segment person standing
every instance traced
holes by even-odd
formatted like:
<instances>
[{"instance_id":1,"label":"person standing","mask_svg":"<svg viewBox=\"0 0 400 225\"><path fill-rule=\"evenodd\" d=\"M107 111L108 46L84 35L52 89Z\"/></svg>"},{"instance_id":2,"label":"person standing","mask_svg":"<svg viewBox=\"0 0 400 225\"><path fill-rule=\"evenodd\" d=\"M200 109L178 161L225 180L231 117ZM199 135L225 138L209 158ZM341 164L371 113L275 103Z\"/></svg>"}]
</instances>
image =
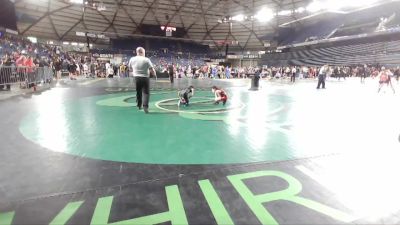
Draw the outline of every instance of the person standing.
<instances>
[{"instance_id":1,"label":"person standing","mask_svg":"<svg viewBox=\"0 0 400 225\"><path fill-rule=\"evenodd\" d=\"M393 92L393 94L395 94L395 90L392 84L391 79L391 75L394 75L392 74L391 74L390 70L385 68L386 67L382 67L381 71L378 76L379 76L379 84L378 93L379 93L381 89L385 84L389 87L389 84Z\"/></svg>"},{"instance_id":2,"label":"person standing","mask_svg":"<svg viewBox=\"0 0 400 225\"><path fill-rule=\"evenodd\" d=\"M84 74L85 78L89 78L89 65L88 67L87 63L83 63L82 66L83 76Z\"/></svg>"},{"instance_id":3,"label":"person standing","mask_svg":"<svg viewBox=\"0 0 400 225\"><path fill-rule=\"evenodd\" d=\"M96 74L97 67L96 62L92 61L90 63L90 77L92 78L96 78L97 74L96 76L97 72Z\"/></svg>"},{"instance_id":4,"label":"person standing","mask_svg":"<svg viewBox=\"0 0 400 225\"><path fill-rule=\"evenodd\" d=\"M346 68L342 67L338 67L339 72L338 73L338 78L339 76L338 81L339 79L339 82L342 77L345 81L346 79Z\"/></svg>"},{"instance_id":5,"label":"person standing","mask_svg":"<svg viewBox=\"0 0 400 225\"><path fill-rule=\"evenodd\" d=\"M77 67L75 63L75 61L71 60L71 61L68 66L69 76L70 80L76 80L76 71Z\"/></svg>"},{"instance_id":6,"label":"person standing","mask_svg":"<svg viewBox=\"0 0 400 225\"><path fill-rule=\"evenodd\" d=\"M397 82L399 82L400 74L400 67L398 66L395 71L394 74L394 75L396 78Z\"/></svg>"},{"instance_id":7,"label":"person standing","mask_svg":"<svg viewBox=\"0 0 400 225\"><path fill-rule=\"evenodd\" d=\"M125 62L123 62L120 66L119 71L120 69L120 77L126 78L130 76L127 75L127 67Z\"/></svg>"},{"instance_id":8,"label":"person standing","mask_svg":"<svg viewBox=\"0 0 400 225\"><path fill-rule=\"evenodd\" d=\"M338 79L339 82L341 77L340 74L340 67L338 66L336 66L333 71L333 75Z\"/></svg>"},{"instance_id":9,"label":"person standing","mask_svg":"<svg viewBox=\"0 0 400 225\"><path fill-rule=\"evenodd\" d=\"M4 59L0 64L0 90L4 90L4 86L6 86L6 90L9 91L11 90L11 85L12 81L11 77L12 73L12 63L11 58L7 55L5 55Z\"/></svg>"},{"instance_id":10,"label":"person standing","mask_svg":"<svg viewBox=\"0 0 400 225\"><path fill-rule=\"evenodd\" d=\"M56 72L56 79L58 80L62 79L61 78L62 63L61 60L58 58L57 58L54 63L53 65Z\"/></svg>"},{"instance_id":11,"label":"person standing","mask_svg":"<svg viewBox=\"0 0 400 225\"><path fill-rule=\"evenodd\" d=\"M139 110L143 107L145 113L148 113L150 89L150 74L156 75L156 72L152 63L149 58L145 58L145 49L142 47L137 47L136 52L137 56L131 58L128 65L130 72L131 70L135 79L136 87L137 106Z\"/></svg>"},{"instance_id":12,"label":"person standing","mask_svg":"<svg viewBox=\"0 0 400 225\"><path fill-rule=\"evenodd\" d=\"M295 83L296 73L296 67L292 67L291 72L290 82Z\"/></svg>"},{"instance_id":13,"label":"person standing","mask_svg":"<svg viewBox=\"0 0 400 225\"><path fill-rule=\"evenodd\" d=\"M360 67L358 71L359 71L360 79L361 79L361 83L365 83L366 75L366 71L367 65L362 66L364 67Z\"/></svg>"},{"instance_id":14,"label":"person standing","mask_svg":"<svg viewBox=\"0 0 400 225\"><path fill-rule=\"evenodd\" d=\"M211 69L210 78L214 79L216 75L216 73L217 71L215 66L213 66L209 69Z\"/></svg>"},{"instance_id":15,"label":"person standing","mask_svg":"<svg viewBox=\"0 0 400 225\"><path fill-rule=\"evenodd\" d=\"M30 55L24 62L24 67L26 68L27 74L28 87L30 88L33 87L35 92L36 90L36 85L37 79L36 66L33 61L33 59Z\"/></svg>"},{"instance_id":16,"label":"person standing","mask_svg":"<svg viewBox=\"0 0 400 225\"><path fill-rule=\"evenodd\" d=\"M174 83L174 68L172 64L171 63L168 67L168 73L171 85L172 84Z\"/></svg>"},{"instance_id":17,"label":"person standing","mask_svg":"<svg viewBox=\"0 0 400 225\"><path fill-rule=\"evenodd\" d=\"M322 84L322 89L325 89L325 85L326 75L329 69L328 65L324 65L319 71L318 76L318 82L317 89L321 89L320 88Z\"/></svg>"},{"instance_id":18,"label":"person standing","mask_svg":"<svg viewBox=\"0 0 400 225\"><path fill-rule=\"evenodd\" d=\"M112 64L113 72L113 77L116 77L118 75L119 67L118 68L116 64L114 64L113 66Z\"/></svg>"},{"instance_id":19,"label":"person standing","mask_svg":"<svg viewBox=\"0 0 400 225\"><path fill-rule=\"evenodd\" d=\"M230 67L228 65L225 69L225 73L226 79L230 79L231 71Z\"/></svg>"}]
</instances>

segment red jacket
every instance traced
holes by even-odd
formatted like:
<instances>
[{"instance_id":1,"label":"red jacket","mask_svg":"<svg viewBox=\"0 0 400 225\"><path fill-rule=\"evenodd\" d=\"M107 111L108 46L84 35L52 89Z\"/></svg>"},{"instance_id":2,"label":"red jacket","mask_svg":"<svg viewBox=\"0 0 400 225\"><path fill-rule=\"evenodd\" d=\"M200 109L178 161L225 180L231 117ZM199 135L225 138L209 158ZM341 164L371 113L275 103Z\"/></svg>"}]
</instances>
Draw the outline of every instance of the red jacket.
<instances>
[{"instance_id":1,"label":"red jacket","mask_svg":"<svg viewBox=\"0 0 400 225\"><path fill-rule=\"evenodd\" d=\"M27 67L27 71L28 73L32 73L35 66L35 64L34 64L32 59L26 59L24 62L24 66Z\"/></svg>"}]
</instances>

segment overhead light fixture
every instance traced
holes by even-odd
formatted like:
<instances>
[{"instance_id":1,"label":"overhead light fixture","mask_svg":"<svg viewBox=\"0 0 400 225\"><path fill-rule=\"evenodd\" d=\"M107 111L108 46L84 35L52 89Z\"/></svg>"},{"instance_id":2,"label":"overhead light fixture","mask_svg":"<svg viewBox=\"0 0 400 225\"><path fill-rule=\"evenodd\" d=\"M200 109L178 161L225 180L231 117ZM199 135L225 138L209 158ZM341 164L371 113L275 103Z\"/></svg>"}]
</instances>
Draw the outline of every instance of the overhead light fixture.
<instances>
[{"instance_id":1,"label":"overhead light fixture","mask_svg":"<svg viewBox=\"0 0 400 225\"><path fill-rule=\"evenodd\" d=\"M33 43L37 43L37 38L35 37L29 36L31 37L27 37L27 39L31 41Z\"/></svg>"},{"instance_id":2,"label":"overhead light fixture","mask_svg":"<svg viewBox=\"0 0 400 225\"><path fill-rule=\"evenodd\" d=\"M299 13L303 13L306 9L304 7L300 7L294 10L296 11L294 12Z\"/></svg>"},{"instance_id":3,"label":"overhead light fixture","mask_svg":"<svg viewBox=\"0 0 400 225\"><path fill-rule=\"evenodd\" d=\"M69 0L69 3L76 4L84 4L84 1L82 0Z\"/></svg>"},{"instance_id":4,"label":"overhead light fixture","mask_svg":"<svg viewBox=\"0 0 400 225\"><path fill-rule=\"evenodd\" d=\"M260 22L267 22L271 20L274 16L273 11L271 9L264 7L255 15L255 18Z\"/></svg>"},{"instance_id":5,"label":"overhead light fixture","mask_svg":"<svg viewBox=\"0 0 400 225\"><path fill-rule=\"evenodd\" d=\"M105 5L101 5L97 7L97 10L100 11L105 11L106 10L106 6Z\"/></svg>"},{"instance_id":6,"label":"overhead light fixture","mask_svg":"<svg viewBox=\"0 0 400 225\"><path fill-rule=\"evenodd\" d=\"M312 12L317 12L323 9L324 9L324 5L320 2L318 1L314 1L310 3L306 8L307 11Z\"/></svg>"},{"instance_id":7,"label":"overhead light fixture","mask_svg":"<svg viewBox=\"0 0 400 225\"><path fill-rule=\"evenodd\" d=\"M237 21L240 22L244 21L246 18L244 15L240 14L231 18L233 21Z\"/></svg>"},{"instance_id":8,"label":"overhead light fixture","mask_svg":"<svg viewBox=\"0 0 400 225\"><path fill-rule=\"evenodd\" d=\"M100 2L97 7L97 10L100 11L105 11L106 9L106 5L102 2Z\"/></svg>"},{"instance_id":9,"label":"overhead light fixture","mask_svg":"<svg viewBox=\"0 0 400 225\"><path fill-rule=\"evenodd\" d=\"M87 35L85 34L87 33L83 32L76 31L76 36L84 37Z\"/></svg>"},{"instance_id":10,"label":"overhead light fixture","mask_svg":"<svg viewBox=\"0 0 400 225\"><path fill-rule=\"evenodd\" d=\"M97 38L104 39L106 39L106 36L103 34L97 34Z\"/></svg>"},{"instance_id":11,"label":"overhead light fixture","mask_svg":"<svg viewBox=\"0 0 400 225\"><path fill-rule=\"evenodd\" d=\"M283 11L279 11L277 14L280 16L287 16L292 14L292 11L290 10L281 10Z\"/></svg>"},{"instance_id":12,"label":"overhead light fixture","mask_svg":"<svg viewBox=\"0 0 400 225\"><path fill-rule=\"evenodd\" d=\"M98 36L96 34L92 33L86 33L87 38L88 37L95 38Z\"/></svg>"}]
</instances>

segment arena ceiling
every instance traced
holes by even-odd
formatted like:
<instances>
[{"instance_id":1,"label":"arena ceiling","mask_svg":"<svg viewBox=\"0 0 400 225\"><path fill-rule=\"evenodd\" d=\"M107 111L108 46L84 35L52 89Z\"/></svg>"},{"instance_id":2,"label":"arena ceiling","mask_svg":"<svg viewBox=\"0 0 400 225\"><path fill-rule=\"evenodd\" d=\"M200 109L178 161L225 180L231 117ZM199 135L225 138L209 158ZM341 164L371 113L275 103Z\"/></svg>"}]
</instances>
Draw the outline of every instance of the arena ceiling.
<instances>
[{"instance_id":1,"label":"arena ceiling","mask_svg":"<svg viewBox=\"0 0 400 225\"><path fill-rule=\"evenodd\" d=\"M296 20L296 14L278 15L268 22L260 22L256 19L221 23L224 18L240 15L256 15L264 6L275 13L298 9L300 7L305 7L311 2L307 0L109 0L93 1L98 5L104 6L105 10L101 10L91 7L84 7L85 4L72 3L68 0L15 0L15 6L18 19L17 24L19 32L26 36L33 36L52 40L75 41L84 40L84 38L76 36L76 32L91 32L105 35L110 38L136 36L141 36L140 25L145 24L174 26L184 28L186 33L184 38L217 47L226 41L235 43L237 48L244 50L257 49L262 49L266 41L261 38L267 34L273 34L281 24ZM92 41L102 41L96 39Z\"/></svg>"}]
</instances>

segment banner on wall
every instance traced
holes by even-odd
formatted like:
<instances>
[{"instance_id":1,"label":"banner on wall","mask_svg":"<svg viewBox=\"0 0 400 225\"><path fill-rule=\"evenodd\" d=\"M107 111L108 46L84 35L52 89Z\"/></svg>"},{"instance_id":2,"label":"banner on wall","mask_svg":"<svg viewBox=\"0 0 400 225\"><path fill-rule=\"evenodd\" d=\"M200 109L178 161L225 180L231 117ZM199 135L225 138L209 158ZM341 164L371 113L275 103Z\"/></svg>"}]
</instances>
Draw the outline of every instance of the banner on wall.
<instances>
[{"instance_id":1,"label":"banner on wall","mask_svg":"<svg viewBox=\"0 0 400 225\"><path fill-rule=\"evenodd\" d=\"M227 55L227 59L243 59L243 55Z\"/></svg>"},{"instance_id":2,"label":"banner on wall","mask_svg":"<svg viewBox=\"0 0 400 225\"><path fill-rule=\"evenodd\" d=\"M112 54L104 54L94 53L91 55L95 58L109 59L109 60L114 58L114 55Z\"/></svg>"},{"instance_id":3,"label":"banner on wall","mask_svg":"<svg viewBox=\"0 0 400 225\"><path fill-rule=\"evenodd\" d=\"M248 55L244 55L243 58L244 59L257 59L261 58L261 56L257 54L252 54Z\"/></svg>"},{"instance_id":4,"label":"banner on wall","mask_svg":"<svg viewBox=\"0 0 400 225\"><path fill-rule=\"evenodd\" d=\"M114 58L114 55L112 54L100 54L100 58L106 58L110 59Z\"/></svg>"},{"instance_id":5,"label":"banner on wall","mask_svg":"<svg viewBox=\"0 0 400 225\"><path fill-rule=\"evenodd\" d=\"M227 59L258 59L262 57L258 54L250 54L248 55L227 55Z\"/></svg>"}]
</instances>

